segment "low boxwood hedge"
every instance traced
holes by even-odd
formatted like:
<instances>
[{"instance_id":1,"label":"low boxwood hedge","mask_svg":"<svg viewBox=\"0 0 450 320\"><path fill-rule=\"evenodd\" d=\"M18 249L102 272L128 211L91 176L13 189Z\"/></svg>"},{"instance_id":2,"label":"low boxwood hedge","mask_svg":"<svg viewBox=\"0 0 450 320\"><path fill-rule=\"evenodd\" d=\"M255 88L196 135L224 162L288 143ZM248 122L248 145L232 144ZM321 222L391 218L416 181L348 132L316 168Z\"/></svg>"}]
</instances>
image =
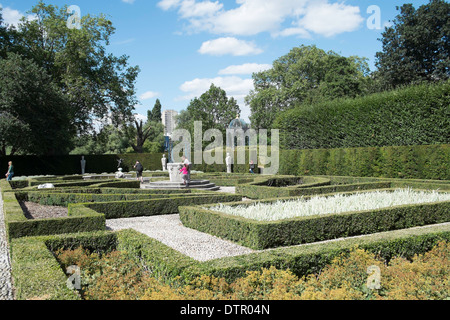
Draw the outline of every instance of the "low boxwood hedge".
<instances>
[{"instance_id":1,"label":"low boxwood hedge","mask_svg":"<svg viewBox=\"0 0 450 320\"><path fill-rule=\"evenodd\" d=\"M98 202L94 203L68 204L69 216L71 216L73 211L81 207L86 207L105 215L106 219L113 219L134 217L158 215L171 214L175 214L179 212L178 210L179 206L188 205L206 204L238 201L242 200L242 196L231 194L210 194L212 193L203 194L199 193L188 196L180 196L166 197L157 199L126 201Z\"/></svg>"},{"instance_id":2,"label":"low boxwood hedge","mask_svg":"<svg viewBox=\"0 0 450 320\"><path fill-rule=\"evenodd\" d=\"M74 211L71 216L64 218L55 218L30 220L25 217L23 210L13 192L3 194L3 210L5 221L6 232L9 239L22 237L46 235L80 232L86 232L106 229L106 220L104 215L87 208L83 210Z\"/></svg>"},{"instance_id":3,"label":"low boxwood hedge","mask_svg":"<svg viewBox=\"0 0 450 320\"><path fill-rule=\"evenodd\" d=\"M17 198L22 201L28 201L38 203L42 205L61 206L67 207L71 203L105 202L119 201L143 200L148 199L170 197L170 195L160 194L112 194L72 193L28 192L24 192L15 194Z\"/></svg>"},{"instance_id":4,"label":"low boxwood hedge","mask_svg":"<svg viewBox=\"0 0 450 320\"><path fill-rule=\"evenodd\" d=\"M415 205L407 205L373 210L301 217L276 221L257 221L210 210L208 209L214 205L192 206L179 207L180 218L185 226L235 242L241 245L255 249L263 249L302 244L353 236L413 227L446 222L450 221L450 201ZM255 203L265 203L269 204L280 200L284 201L293 200L297 198L282 198L261 201L228 203L232 206L249 206Z\"/></svg>"},{"instance_id":5,"label":"low boxwood hedge","mask_svg":"<svg viewBox=\"0 0 450 320\"><path fill-rule=\"evenodd\" d=\"M356 190L367 190L385 188L407 188L437 190L450 190L450 181L444 180L399 179L387 178L363 177L335 176L305 176L302 184L290 186L268 187L271 182L276 185L273 181L280 181L280 179L273 179L269 177L261 181L250 183L241 184L236 186L236 192L251 199L266 199L278 197L285 197L302 196L322 194L336 192L346 192Z\"/></svg>"},{"instance_id":6,"label":"low boxwood hedge","mask_svg":"<svg viewBox=\"0 0 450 320\"><path fill-rule=\"evenodd\" d=\"M422 254L430 250L440 241L450 241L450 224L445 224L385 232L363 236L324 242L266 250L241 256L221 258L190 266L184 270L184 278L191 279L204 274L226 279L231 282L237 278L245 276L247 271L254 271L273 266L284 270L288 269L300 277L319 273L322 268L331 263L334 258L347 253L352 249L356 247L366 250L388 261L392 258L398 256L410 259L417 254Z\"/></svg>"},{"instance_id":7,"label":"low boxwood hedge","mask_svg":"<svg viewBox=\"0 0 450 320\"><path fill-rule=\"evenodd\" d=\"M336 184L330 185L330 180L322 178L323 182L312 183L303 185L282 187L270 187L260 183L254 183L239 185L236 188L236 192L250 199L268 199L278 197L287 197L302 196L315 195L339 192L345 192L359 190L367 190L388 188L392 187L390 181L382 182L370 182L350 184L344 184L340 185Z\"/></svg>"},{"instance_id":8,"label":"low boxwood hedge","mask_svg":"<svg viewBox=\"0 0 450 320\"><path fill-rule=\"evenodd\" d=\"M39 299L52 300L80 300L78 293L67 288L67 277L52 253L60 249L75 249L79 247L102 253L118 250L124 251L151 270L154 275L166 280L180 275L187 282L202 274L223 278L230 282L245 275L247 271L274 266L279 269L289 269L298 276L303 276L318 272L336 257L349 252L353 248L358 247L378 255L388 261L395 256L410 258L417 254L422 254L430 250L440 241L450 241L450 224L446 224L386 232L347 239L260 251L246 255L217 259L204 262L198 262L159 242L133 230L125 230L117 232L96 232L23 238L11 240L12 273L17 300Z\"/></svg>"}]
</instances>

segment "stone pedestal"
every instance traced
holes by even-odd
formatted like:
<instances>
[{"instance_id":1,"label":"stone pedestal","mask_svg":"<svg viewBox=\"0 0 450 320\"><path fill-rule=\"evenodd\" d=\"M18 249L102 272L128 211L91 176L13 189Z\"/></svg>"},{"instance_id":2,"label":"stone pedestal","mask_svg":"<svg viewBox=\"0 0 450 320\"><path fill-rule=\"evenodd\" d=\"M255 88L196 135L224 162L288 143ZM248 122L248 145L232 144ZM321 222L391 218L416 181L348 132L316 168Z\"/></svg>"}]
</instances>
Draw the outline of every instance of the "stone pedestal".
<instances>
[{"instance_id":1,"label":"stone pedestal","mask_svg":"<svg viewBox=\"0 0 450 320\"><path fill-rule=\"evenodd\" d=\"M182 182L182 178L181 174L179 170L181 169L182 165L181 163L168 163L167 166L168 172L169 170L170 181L173 182Z\"/></svg>"}]
</instances>

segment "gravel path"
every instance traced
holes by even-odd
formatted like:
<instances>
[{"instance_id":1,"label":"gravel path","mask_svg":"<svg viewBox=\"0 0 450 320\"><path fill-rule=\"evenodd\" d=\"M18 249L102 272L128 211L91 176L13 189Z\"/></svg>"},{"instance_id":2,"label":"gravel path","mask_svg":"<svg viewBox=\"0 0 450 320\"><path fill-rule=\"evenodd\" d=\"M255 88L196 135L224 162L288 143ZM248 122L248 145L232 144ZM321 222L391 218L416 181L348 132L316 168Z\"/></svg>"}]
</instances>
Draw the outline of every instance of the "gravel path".
<instances>
[{"instance_id":1,"label":"gravel path","mask_svg":"<svg viewBox=\"0 0 450 320\"><path fill-rule=\"evenodd\" d=\"M8 243L7 243L5 226L3 210L3 202L2 197L0 191L0 300L14 300L14 298L11 274L11 266L9 252Z\"/></svg>"},{"instance_id":2,"label":"gravel path","mask_svg":"<svg viewBox=\"0 0 450 320\"><path fill-rule=\"evenodd\" d=\"M190 257L199 261L206 261L224 257L236 256L256 252L253 250L236 244L183 226L178 214L170 215L146 217L131 218L108 220L106 222L107 228L116 231L127 229L133 229L159 241L172 248Z\"/></svg>"}]
</instances>

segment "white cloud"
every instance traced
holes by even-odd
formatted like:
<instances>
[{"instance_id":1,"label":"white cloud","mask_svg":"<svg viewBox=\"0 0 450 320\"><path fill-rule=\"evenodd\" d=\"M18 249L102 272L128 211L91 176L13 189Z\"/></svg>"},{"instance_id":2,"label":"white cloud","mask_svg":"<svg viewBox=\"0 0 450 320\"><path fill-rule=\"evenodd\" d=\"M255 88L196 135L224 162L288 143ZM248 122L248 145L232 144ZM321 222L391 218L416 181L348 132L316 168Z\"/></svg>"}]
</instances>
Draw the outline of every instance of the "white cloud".
<instances>
[{"instance_id":1,"label":"white cloud","mask_svg":"<svg viewBox=\"0 0 450 320\"><path fill-rule=\"evenodd\" d=\"M189 22L188 31L199 32L205 31L214 34L219 34L239 36L248 36L268 32L273 36L297 36L308 38L311 32L328 37L337 34L356 30L363 20L359 7L348 5L344 3L330 3L332 0L279 0L275 1L259 0L236 0L237 7L225 11L223 4L218 1L180 0L162 0L157 5L164 10L178 10L179 16ZM284 24L291 24L292 27L286 28Z\"/></svg>"},{"instance_id":2,"label":"white cloud","mask_svg":"<svg viewBox=\"0 0 450 320\"><path fill-rule=\"evenodd\" d=\"M130 4L132 4L136 1L134 0L122 0L122 2Z\"/></svg>"},{"instance_id":3,"label":"white cloud","mask_svg":"<svg viewBox=\"0 0 450 320\"><path fill-rule=\"evenodd\" d=\"M237 65L233 65L219 71L219 75L251 75L255 73L267 70L272 68L272 65L267 64L247 63L248 64Z\"/></svg>"},{"instance_id":4,"label":"white cloud","mask_svg":"<svg viewBox=\"0 0 450 320\"><path fill-rule=\"evenodd\" d=\"M151 91L148 91L139 96L139 99L142 100L147 100L158 96L159 94L159 93Z\"/></svg>"},{"instance_id":5,"label":"white cloud","mask_svg":"<svg viewBox=\"0 0 450 320\"><path fill-rule=\"evenodd\" d=\"M4 24L17 27L19 25L20 21L25 15L20 12L20 11L12 9L8 7L3 7L0 3L0 8L2 8L2 15L4 23ZM26 19L30 21L35 19L34 15L28 15Z\"/></svg>"},{"instance_id":6,"label":"white cloud","mask_svg":"<svg viewBox=\"0 0 450 320\"><path fill-rule=\"evenodd\" d=\"M200 54L206 54L219 56L228 54L236 56L255 55L264 52L256 46L253 42L244 41L231 37L225 37L209 41L204 42L199 50Z\"/></svg>"},{"instance_id":7,"label":"white cloud","mask_svg":"<svg viewBox=\"0 0 450 320\"><path fill-rule=\"evenodd\" d=\"M350 6L339 3L330 4L325 2L323 3L315 4L310 6L306 14L299 22L299 26L318 34L328 37L330 37L341 33L354 31L359 27L364 20L360 14L360 10L359 7Z\"/></svg>"}]
</instances>

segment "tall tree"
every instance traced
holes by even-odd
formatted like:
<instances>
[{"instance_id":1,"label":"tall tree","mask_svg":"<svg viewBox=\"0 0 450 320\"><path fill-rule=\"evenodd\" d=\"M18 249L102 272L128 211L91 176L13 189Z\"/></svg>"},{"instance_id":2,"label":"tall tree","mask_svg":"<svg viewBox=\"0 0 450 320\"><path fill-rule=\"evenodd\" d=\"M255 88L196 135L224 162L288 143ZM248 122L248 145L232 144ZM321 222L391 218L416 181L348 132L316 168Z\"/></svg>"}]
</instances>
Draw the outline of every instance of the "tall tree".
<instances>
[{"instance_id":1,"label":"tall tree","mask_svg":"<svg viewBox=\"0 0 450 320\"><path fill-rule=\"evenodd\" d=\"M153 108L151 111L149 109L148 114L148 121L160 123L162 120L162 106L159 99L157 99Z\"/></svg>"},{"instance_id":2,"label":"tall tree","mask_svg":"<svg viewBox=\"0 0 450 320\"><path fill-rule=\"evenodd\" d=\"M393 22L392 26L385 29L380 39L384 49L376 54L377 76L381 78L388 88L422 82L432 82L449 79L450 75L450 44L449 40L450 30L450 3L443 0L430 0L430 2L415 9L412 4L405 4L399 8L400 13Z\"/></svg>"},{"instance_id":3,"label":"tall tree","mask_svg":"<svg viewBox=\"0 0 450 320\"><path fill-rule=\"evenodd\" d=\"M71 137L75 132L74 127L71 122L71 111L68 99L51 79L46 70L38 66L31 59L24 59L21 55L14 53L8 53L7 59L0 59L0 118L0 132L3 132L1 151L4 155L7 148L11 148L11 154L20 151L36 154L51 155L68 153L70 146Z\"/></svg>"},{"instance_id":4,"label":"tall tree","mask_svg":"<svg viewBox=\"0 0 450 320\"><path fill-rule=\"evenodd\" d=\"M203 130L214 129L219 129L225 134L228 125L241 111L236 101L233 97L229 98L224 90L211 84L210 89L199 97L192 100L186 110L187 114L185 113L180 117L178 117L178 128L190 130L189 132L193 133L193 129L194 121L201 121L203 126Z\"/></svg>"},{"instance_id":5,"label":"tall tree","mask_svg":"<svg viewBox=\"0 0 450 320\"><path fill-rule=\"evenodd\" d=\"M144 145L147 140L150 137L151 133L151 126L145 126L142 120L137 120L136 118L135 123L135 144L133 141L131 144L132 147L136 153L144 153Z\"/></svg>"},{"instance_id":6,"label":"tall tree","mask_svg":"<svg viewBox=\"0 0 450 320\"><path fill-rule=\"evenodd\" d=\"M110 37L114 34L115 30L111 22L103 15L96 17L86 15L82 17L80 29L68 29L67 22L70 16L67 10L67 6L61 8L51 5L47 5L40 1L30 12L35 15L36 19L30 20L23 18L18 27L18 32L16 43L21 54L32 60L39 66L45 69L52 79L64 93L68 99L72 114L72 121L81 133L92 127L95 118L110 117L115 125L126 120L131 121L134 107L137 103L135 95L135 81L139 71L139 67L129 67L127 56L117 57L107 52Z\"/></svg>"},{"instance_id":7,"label":"tall tree","mask_svg":"<svg viewBox=\"0 0 450 320\"><path fill-rule=\"evenodd\" d=\"M246 98L246 103L250 106L252 113L250 117L254 129L270 129L275 118L279 112L300 104L313 103L343 97L354 97L365 93L369 70L366 59L354 56L345 58L332 51L326 52L314 46L301 46L292 49L287 55L281 57L274 62L271 69L253 74L254 88Z\"/></svg>"},{"instance_id":8,"label":"tall tree","mask_svg":"<svg viewBox=\"0 0 450 320\"><path fill-rule=\"evenodd\" d=\"M4 25L3 17L2 16L2 9L0 6L0 59L5 58L6 58L7 52L11 51L12 44L13 40L13 36L14 30L6 28L8 27Z\"/></svg>"}]
</instances>

